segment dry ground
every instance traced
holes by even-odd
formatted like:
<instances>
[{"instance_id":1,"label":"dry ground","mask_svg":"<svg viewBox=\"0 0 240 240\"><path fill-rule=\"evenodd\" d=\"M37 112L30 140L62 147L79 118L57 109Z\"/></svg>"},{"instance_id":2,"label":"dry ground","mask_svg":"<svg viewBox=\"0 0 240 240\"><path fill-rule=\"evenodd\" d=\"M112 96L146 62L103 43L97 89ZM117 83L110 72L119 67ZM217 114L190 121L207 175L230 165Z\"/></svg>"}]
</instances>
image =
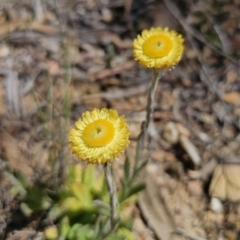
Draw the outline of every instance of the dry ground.
<instances>
[{"instance_id":1,"label":"dry ground","mask_svg":"<svg viewBox=\"0 0 240 240\"><path fill-rule=\"evenodd\" d=\"M4 239L43 239L44 217L34 216L24 220L18 209L19 203L11 195L11 184L6 176L6 172L21 171L31 182L50 181L52 186L59 183L65 166L70 162L75 162L67 147L67 130L82 113L93 108L110 107L125 115L130 124L132 144L127 150L129 155L133 156L140 127L145 115L146 97L151 77L151 70L143 69L134 61L132 53L132 39L143 29L153 26L168 27L182 33L185 39L185 51L181 63L163 76L158 87L154 106L155 136L148 146L152 158L142 174L148 187L139 197L138 206L128 213L134 218L134 233L137 239L240 239L240 169L239 165L240 147L240 72L239 67L240 45L240 2L236 0L214 0L208 1L192 0L180 1L166 0L160 1L120 0L115 1L103 0L71 0L42 1L42 5L37 0L31 1L3 0L0 4L0 185L0 236ZM116 176L120 171L122 160L116 163ZM166 229L173 233L171 237L167 236ZM51 164L55 166L53 173Z\"/></svg>"}]
</instances>

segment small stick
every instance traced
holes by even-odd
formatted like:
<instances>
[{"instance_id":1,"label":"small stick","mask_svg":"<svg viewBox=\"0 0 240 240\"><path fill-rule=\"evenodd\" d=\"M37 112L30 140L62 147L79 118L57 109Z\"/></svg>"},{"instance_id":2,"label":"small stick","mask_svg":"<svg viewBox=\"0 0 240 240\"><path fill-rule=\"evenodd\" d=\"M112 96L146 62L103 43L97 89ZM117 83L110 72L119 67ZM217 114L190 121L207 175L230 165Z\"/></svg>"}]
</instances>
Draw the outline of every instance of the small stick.
<instances>
[{"instance_id":1,"label":"small stick","mask_svg":"<svg viewBox=\"0 0 240 240\"><path fill-rule=\"evenodd\" d=\"M175 234L181 235L186 237L192 240L206 240L205 238L199 237L192 234L181 228L177 228L175 232Z\"/></svg>"},{"instance_id":2,"label":"small stick","mask_svg":"<svg viewBox=\"0 0 240 240\"><path fill-rule=\"evenodd\" d=\"M32 0L34 12L35 17L35 21L40 22L42 21L43 17L43 12L44 14L43 7L41 0Z\"/></svg>"}]
</instances>

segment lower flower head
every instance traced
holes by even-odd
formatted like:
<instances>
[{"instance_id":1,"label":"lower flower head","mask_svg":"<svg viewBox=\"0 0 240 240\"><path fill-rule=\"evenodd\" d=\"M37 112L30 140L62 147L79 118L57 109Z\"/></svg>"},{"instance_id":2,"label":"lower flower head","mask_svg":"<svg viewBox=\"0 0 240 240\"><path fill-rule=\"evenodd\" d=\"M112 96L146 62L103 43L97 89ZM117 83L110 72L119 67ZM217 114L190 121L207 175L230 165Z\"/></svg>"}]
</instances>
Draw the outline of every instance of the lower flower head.
<instances>
[{"instance_id":1,"label":"lower flower head","mask_svg":"<svg viewBox=\"0 0 240 240\"><path fill-rule=\"evenodd\" d=\"M82 114L82 118L76 122L76 128L70 129L69 136L69 145L72 150L73 154L82 160L91 163L99 163L103 164L112 160L116 158L119 154L125 150L130 141L129 140L130 133L128 125L125 120L124 116L119 117L117 111L110 109L103 108L102 110L94 109L90 112L88 111Z\"/></svg>"},{"instance_id":2,"label":"lower flower head","mask_svg":"<svg viewBox=\"0 0 240 240\"><path fill-rule=\"evenodd\" d=\"M174 31L169 31L167 27L163 29L159 27L160 28L152 28L149 30L144 30L141 35L137 36L133 43L133 53L136 60L143 66L149 68L165 69L170 68L178 63L181 59L184 48L183 45L183 40L182 36Z\"/></svg>"}]
</instances>

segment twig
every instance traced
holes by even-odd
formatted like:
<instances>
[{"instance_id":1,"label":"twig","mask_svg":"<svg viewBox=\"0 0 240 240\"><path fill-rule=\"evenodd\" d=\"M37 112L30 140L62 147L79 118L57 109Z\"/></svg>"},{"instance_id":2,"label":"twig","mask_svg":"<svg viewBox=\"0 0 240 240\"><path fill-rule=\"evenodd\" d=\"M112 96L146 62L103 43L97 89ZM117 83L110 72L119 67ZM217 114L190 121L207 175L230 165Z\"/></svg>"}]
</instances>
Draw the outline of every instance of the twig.
<instances>
[{"instance_id":1,"label":"twig","mask_svg":"<svg viewBox=\"0 0 240 240\"><path fill-rule=\"evenodd\" d=\"M144 84L139 85L127 88L128 89L120 90L112 90L108 92L104 92L93 94L85 95L81 97L81 101L82 100L97 98L102 98L108 100L115 99L128 98L136 95L140 95L146 93L149 84L148 83L144 83Z\"/></svg>"},{"instance_id":2,"label":"twig","mask_svg":"<svg viewBox=\"0 0 240 240\"><path fill-rule=\"evenodd\" d=\"M43 17L43 8L41 0L32 0L33 6L34 11L35 21L40 22L42 21Z\"/></svg>"},{"instance_id":3,"label":"twig","mask_svg":"<svg viewBox=\"0 0 240 240\"><path fill-rule=\"evenodd\" d=\"M8 62L7 60L8 68L10 69L8 69L4 72L6 77L6 97L8 109L10 114L14 114L18 119L21 115L22 117L22 113L21 98L20 100L21 95L19 87L19 77L18 72L12 70L13 60L11 59L10 58Z\"/></svg>"},{"instance_id":4,"label":"twig","mask_svg":"<svg viewBox=\"0 0 240 240\"><path fill-rule=\"evenodd\" d=\"M208 66L203 61L201 53L196 44L193 38L190 34L187 33L187 34L189 41L193 48L196 54L198 60L201 65L201 70L199 76L201 80L210 90L217 98L222 104L223 108L225 112L224 117L224 121L233 123L239 130L240 128L240 126L236 118L232 117L228 114L229 110L227 105L223 101L220 93L219 92L218 88L211 83L215 81L213 80L209 77L213 75L210 70Z\"/></svg>"},{"instance_id":5,"label":"twig","mask_svg":"<svg viewBox=\"0 0 240 240\"><path fill-rule=\"evenodd\" d=\"M231 47L229 43L229 41L227 37L227 34L222 30L220 26L216 23L211 15L205 12L205 14L208 19L211 23L213 27L213 28L218 36L219 39L222 45L223 51L225 54L229 55L231 51Z\"/></svg>"},{"instance_id":6,"label":"twig","mask_svg":"<svg viewBox=\"0 0 240 240\"><path fill-rule=\"evenodd\" d=\"M176 18L185 30L188 33L193 37L197 38L200 41L208 46L213 50L219 54L227 58L232 62L237 65L239 65L239 63L234 59L233 59L215 46L215 45L210 42L202 35L187 24L185 20L182 16L180 12L175 5L172 0L163 0L170 13Z\"/></svg>"},{"instance_id":7,"label":"twig","mask_svg":"<svg viewBox=\"0 0 240 240\"><path fill-rule=\"evenodd\" d=\"M206 240L205 238L199 237L192 234L181 228L177 228L175 232L173 233L184 236L192 240Z\"/></svg>"}]
</instances>

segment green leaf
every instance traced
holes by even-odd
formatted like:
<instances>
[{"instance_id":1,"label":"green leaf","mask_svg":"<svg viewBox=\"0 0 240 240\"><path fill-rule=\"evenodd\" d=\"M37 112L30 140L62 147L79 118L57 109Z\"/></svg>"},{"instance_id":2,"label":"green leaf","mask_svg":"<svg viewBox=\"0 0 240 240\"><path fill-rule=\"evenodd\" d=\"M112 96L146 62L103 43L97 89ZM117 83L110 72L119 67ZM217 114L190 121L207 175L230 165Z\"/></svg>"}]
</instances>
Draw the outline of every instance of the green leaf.
<instances>
[{"instance_id":1,"label":"green leaf","mask_svg":"<svg viewBox=\"0 0 240 240\"><path fill-rule=\"evenodd\" d=\"M69 221L69 217L67 216L65 216L61 221L59 224L59 234L61 238L65 239L67 236L70 229L71 229Z\"/></svg>"},{"instance_id":2,"label":"green leaf","mask_svg":"<svg viewBox=\"0 0 240 240\"><path fill-rule=\"evenodd\" d=\"M129 158L127 155L124 165L124 179L126 183L129 179L130 175L130 169L131 167Z\"/></svg>"},{"instance_id":3,"label":"green leaf","mask_svg":"<svg viewBox=\"0 0 240 240\"><path fill-rule=\"evenodd\" d=\"M83 185L84 183L87 187L88 186L89 189L91 189L95 181L95 167L92 163L92 165L88 165L85 169L83 173L83 177L82 179Z\"/></svg>"},{"instance_id":4,"label":"green leaf","mask_svg":"<svg viewBox=\"0 0 240 240\"><path fill-rule=\"evenodd\" d=\"M134 185L130 188L126 197L127 198L143 190L144 188L145 190L146 184L144 183L138 183Z\"/></svg>"},{"instance_id":5,"label":"green leaf","mask_svg":"<svg viewBox=\"0 0 240 240\"><path fill-rule=\"evenodd\" d=\"M50 197L47 196L47 195L41 187L37 185L34 185L34 186L28 189L27 188L27 193L24 199L24 201L28 206L28 207L34 211L39 210L44 210L49 208L51 204L52 201Z\"/></svg>"},{"instance_id":6,"label":"green leaf","mask_svg":"<svg viewBox=\"0 0 240 240\"><path fill-rule=\"evenodd\" d=\"M95 240L96 238L95 233L94 235L93 227L88 224L84 225L82 225L77 223L73 225L73 226L69 232L69 233L67 237L68 240Z\"/></svg>"},{"instance_id":7,"label":"green leaf","mask_svg":"<svg viewBox=\"0 0 240 240\"><path fill-rule=\"evenodd\" d=\"M76 238L75 239L76 233L78 229L79 228L83 225L82 224L76 223L76 225L75 223L69 231L67 237L67 239L71 240L75 240Z\"/></svg>"},{"instance_id":8,"label":"green leaf","mask_svg":"<svg viewBox=\"0 0 240 240\"><path fill-rule=\"evenodd\" d=\"M127 238L125 236L116 234L113 234L109 236L106 240L127 240Z\"/></svg>"},{"instance_id":9,"label":"green leaf","mask_svg":"<svg viewBox=\"0 0 240 240\"><path fill-rule=\"evenodd\" d=\"M52 219L50 220L56 220L62 213L62 212L58 204L54 204L56 205L53 205L49 211L48 216L50 218Z\"/></svg>"},{"instance_id":10,"label":"green leaf","mask_svg":"<svg viewBox=\"0 0 240 240\"><path fill-rule=\"evenodd\" d=\"M142 170L146 165L149 161L149 159L148 159L144 161L138 166L137 171L138 172Z\"/></svg>"},{"instance_id":11,"label":"green leaf","mask_svg":"<svg viewBox=\"0 0 240 240\"><path fill-rule=\"evenodd\" d=\"M15 171L15 175L19 182L22 184L23 188L25 188L26 189L29 185L29 183L28 183L26 178L25 177L21 172Z\"/></svg>"},{"instance_id":12,"label":"green leaf","mask_svg":"<svg viewBox=\"0 0 240 240\"><path fill-rule=\"evenodd\" d=\"M31 208L29 208L29 206L25 203L24 202L20 204L20 208L23 214L28 217L31 216L32 212L33 212Z\"/></svg>"},{"instance_id":13,"label":"green leaf","mask_svg":"<svg viewBox=\"0 0 240 240\"><path fill-rule=\"evenodd\" d=\"M92 202L86 203L84 203L80 201L76 198L74 197L70 197L66 199L65 200L61 206L61 210L66 214L70 214L71 217L75 217L80 215L78 214L88 213L90 217L92 213L93 214L97 213L97 209L96 204L95 206Z\"/></svg>"},{"instance_id":14,"label":"green leaf","mask_svg":"<svg viewBox=\"0 0 240 240\"><path fill-rule=\"evenodd\" d=\"M75 197L82 203L85 204L91 204L92 200L93 200L91 195L90 190L86 184L74 182L69 187L72 194Z\"/></svg>"},{"instance_id":15,"label":"green leaf","mask_svg":"<svg viewBox=\"0 0 240 240\"><path fill-rule=\"evenodd\" d=\"M123 180L121 178L122 188L122 189L117 192L117 194L119 202L120 203L125 200L125 198L127 187L123 184L125 184Z\"/></svg>"},{"instance_id":16,"label":"green leaf","mask_svg":"<svg viewBox=\"0 0 240 240\"><path fill-rule=\"evenodd\" d=\"M66 184L69 184L73 182L82 182L82 176L83 172L82 165L78 164L79 165L70 165L68 168L68 173L67 175Z\"/></svg>"},{"instance_id":17,"label":"green leaf","mask_svg":"<svg viewBox=\"0 0 240 240\"><path fill-rule=\"evenodd\" d=\"M104 178L104 182L101 195L101 200L106 203L109 203L109 194L107 185L106 178Z\"/></svg>"},{"instance_id":18,"label":"green leaf","mask_svg":"<svg viewBox=\"0 0 240 240\"><path fill-rule=\"evenodd\" d=\"M58 239L58 230L56 226L50 226L52 227L48 227L45 231L44 234L46 239L49 240L53 240Z\"/></svg>"},{"instance_id":19,"label":"green leaf","mask_svg":"<svg viewBox=\"0 0 240 240\"><path fill-rule=\"evenodd\" d=\"M133 219L131 218L124 218L123 220L122 218L119 224L119 228L121 228L132 229L133 225Z\"/></svg>"},{"instance_id":20,"label":"green leaf","mask_svg":"<svg viewBox=\"0 0 240 240\"><path fill-rule=\"evenodd\" d=\"M133 234L129 229L123 228L119 228L117 231L117 235L119 236L123 236L125 240L135 240L135 236Z\"/></svg>"},{"instance_id":21,"label":"green leaf","mask_svg":"<svg viewBox=\"0 0 240 240\"><path fill-rule=\"evenodd\" d=\"M92 194L95 196L93 197L98 197L102 195L103 188L105 183L105 176L103 172L101 175L100 173L100 176L94 180L94 183L92 187Z\"/></svg>"},{"instance_id":22,"label":"green leaf","mask_svg":"<svg viewBox=\"0 0 240 240\"><path fill-rule=\"evenodd\" d=\"M14 197L15 196L19 194L23 197L26 195L26 189L28 186L28 182L27 184L26 180L23 175L19 173L20 174L15 176L10 172L6 171L5 173L4 171L4 176L12 183L13 187L11 191Z\"/></svg>"},{"instance_id":23,"label":"green leaf","mask_svg":"<svg viewBox=\"0 0 240 240\"><path fill-rule=\"evenodd\" d=\"M73 240L77 239L78 240L92 240L96 239L96 237L94 233L94 229L93 231L92 226L88 225L85 225L81 226L81 227L77 229L76 234L76 238Z\"/></svg>"},{"instance_id":24,"label":"green leaf","mask_svg":"<svg viewBox=\"0 0 240 240\"><path fill-rule=\"evenodd\" d=\"M95 236L99 236L99 235L101 228L101 217L98 217L95 222L94 226L93 227L94 234Z\"/></svg>"},{"instance_id":25,"label":"green leaf","mask_svg":"<svg viewBox=\"0 0 240 240\"><path fill-rule=\"evenodd\" d=\"M99 203L94 202L94 203L97 207L98 209L98 213L105 216L110 216L111 210L109 205L103 202L101 204L101 200L100 202L98 199Z\"/></svg>"},{"instance_id":26,"label":"green leaf","mask_svg":"<svg viewBox=\"0 0 240 240\"><path fill-rule=\"evenodd\" d=\"M94 211L90 211L90 209L87 213L87 211L81 213L81 215L79 215L76 219L77 221L82 223L83 224L94 224L95 220L96 222L96 216L97 218L96 211L94 214Z\"/></svg>"},{"instance_id":27,"label":"green leaf","mask_svg":"<svg viewBox=\"0 0 240 240\"><path fill-rule=\"evenodd\" d=\"M76 214L82 209L82 205L78 199L74 197L70 197L66 199L65 199L62 204L61 206L61 210L65 213L70 214Z\"/></svg>"}]
</instances>

